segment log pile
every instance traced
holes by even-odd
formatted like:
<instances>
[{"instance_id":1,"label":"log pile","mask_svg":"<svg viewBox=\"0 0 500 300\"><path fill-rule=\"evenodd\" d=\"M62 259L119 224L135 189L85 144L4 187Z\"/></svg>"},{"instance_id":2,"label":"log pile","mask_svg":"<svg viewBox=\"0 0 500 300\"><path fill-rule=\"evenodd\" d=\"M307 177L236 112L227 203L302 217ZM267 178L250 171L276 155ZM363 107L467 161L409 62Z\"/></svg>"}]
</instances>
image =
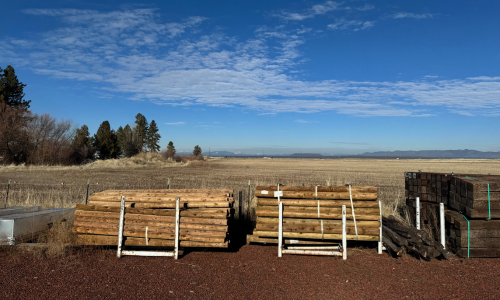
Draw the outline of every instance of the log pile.
<instances>
[{"instance_id":1,"label":"log pile","mask_svg":"<svg viewBox=\"0 0 500 300\"><path fill-rule=\"evenodd\" d=\"M425 260L429 260L433 258L448 258L451 254L444 249L442 245L429 236L425 231L410 227L399 221L393 216L383 217L383 242L387 250L395 256L401 256L405 253L409 253Z\"/></svg>"},{"instance_id":2,"label":"log pile","mask_svg":"<svg viewBox=\"0 0 500 300\"><path fill-rule=\"evenodd\" d=\"M117 245L121 197L125 195L126 203L124 226L124 238L123 245L128 246L174 246L175 234L175 198L180 197L180 227L179 235L180 247L206 247L227 248L229 243L228 226L232 219L233 194L232 190L198 189L184 189L170 190L109 190L93 194L89 198L88 205L77 204L73 232L78 233L77 240L80 245Z\"/></svg>"},{"instance_id":3,"label":"log pile","mask_svg":"<svg viewBox=\"0 0 500 300\"><path fill-rule=\"evenodd\" d=\"M405 188L406 202L410 219L414 221L416 217L416 197L420 197L421 227L431 233L437 239L440 234L437 203L444 203L446 208L445 215L446 245L452 249L457 255L464 257L500 257L500 176L496 175L466 174L450 174L417 172L419 173L405 173Z\"/></svg>"},{"instance_id":4,"label":"log pile","mask_svg":"<svg viewBox=\"0 0 500 300\"><path fill-rule=\"evenodd\" d=\"M285 244L297 244L328 245L342 239L342 205L347 206L347 240L370 241L380 241L380 207L377 198L378 188L369 186L365 187L351 186L353 213L351 206L349 187L345 186L336 187L314 186L307 187L299 186L279 186L283 194L280 199L283 204L283 235ZM267 243L278 244L279 212L278 200L273 193L277 190L277 186L257 186L255 193L257 199L256 218L256 224L253 234L247 236L247 242ZM354 221L354 216L356 221L356 227Z\"/></svg>"}]
</instances>

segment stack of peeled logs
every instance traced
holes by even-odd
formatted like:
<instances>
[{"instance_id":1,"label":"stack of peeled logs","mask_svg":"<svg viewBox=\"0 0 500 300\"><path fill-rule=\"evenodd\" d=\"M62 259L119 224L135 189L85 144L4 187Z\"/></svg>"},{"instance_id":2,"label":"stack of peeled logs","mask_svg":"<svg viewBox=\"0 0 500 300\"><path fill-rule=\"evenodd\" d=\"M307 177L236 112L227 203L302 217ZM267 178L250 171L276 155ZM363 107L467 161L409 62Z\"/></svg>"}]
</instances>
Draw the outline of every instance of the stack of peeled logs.
<instances>
[{"instance_id":1,"label":"stack of peeled logs","mask_svg":"<svg viewBox=\"0 0 500 300\"><path fill-rule=\"evenodd\" d=\"M324 186L280 186L279 190L284 194L279 198L283 205L283 236L285 244L299 244L324 245L333 244L333 240L342 240L342 206L346 205L347 229L347 240L370 241L380 241L381 212L380 204L377 200L378 188L370 186L340 186L336 187ZM278 190L278 186L257 186L255 194L257 198L256 218L256 226L253 234L247 236L247 243L278 243L279 217L279 209L278 200L273 193Z\"/></svg>"},{"instance_id":2,"label":"stack of peeled logs","mask_svg":"<svg viewBox=\"0 0 500 300\"><path fill-rule=\"evenodd\" d=\"M180 247L206 247L227 248L229 243L228 226L232 219L233 191L221 189L161 189L157 190L108 190L94 194L89 197L88 205L77 204L73 232L78 233L77 240L80 245L118 245L118 238L121 197L125 196L125 207L123 239L123 246L174 246L175 234L175 228L176 198L180 198L180 226L179 235Z\"/></svg>"}]
</instances>

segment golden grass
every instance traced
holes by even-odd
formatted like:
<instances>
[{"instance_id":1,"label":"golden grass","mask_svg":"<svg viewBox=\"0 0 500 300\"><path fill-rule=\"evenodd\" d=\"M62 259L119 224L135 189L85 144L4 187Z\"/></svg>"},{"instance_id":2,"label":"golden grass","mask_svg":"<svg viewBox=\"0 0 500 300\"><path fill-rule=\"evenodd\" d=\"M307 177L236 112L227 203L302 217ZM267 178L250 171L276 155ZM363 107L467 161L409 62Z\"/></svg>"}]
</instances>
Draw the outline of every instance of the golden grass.
<instances>
[{"instance_id":1,"label":"golden grass","mask_svg":"<svg viewBox=\"0 0 500 300\"><path fill-rule=\"evenodd\" d=\"M74 207L78 203L84 203L87 190L87 180L90 179L90 194L109 189L155 189L166 188L169 178L171 188L227 188L235 190L235 198L238 190L248 192L248 183L250 179L252 195L256 185L274 185L278 184L293 185L330 185L338 186L347 184L379 186L379 198L383 204L383 215L395 214L398 205L404 201L404 171L446 172L500 175L500 160L430 160L426 159L408 160L345 159L335 160L313 159L244 159L240 158L218 159L210 159L206 161L196 161L185 164L177 163L152 155L144 154L143 157L97 162L90 165L69 167L32 167L14 166L0 167L0 208L4 205L8 179L12 180L8 206L23 205L40 205L44 208L51 207ZM69 222L66 229L70 232L71 225ZM52 239L69 239L63 236ZM250 206L255 207L255 200Z\"/></svg>"}]
</instances>

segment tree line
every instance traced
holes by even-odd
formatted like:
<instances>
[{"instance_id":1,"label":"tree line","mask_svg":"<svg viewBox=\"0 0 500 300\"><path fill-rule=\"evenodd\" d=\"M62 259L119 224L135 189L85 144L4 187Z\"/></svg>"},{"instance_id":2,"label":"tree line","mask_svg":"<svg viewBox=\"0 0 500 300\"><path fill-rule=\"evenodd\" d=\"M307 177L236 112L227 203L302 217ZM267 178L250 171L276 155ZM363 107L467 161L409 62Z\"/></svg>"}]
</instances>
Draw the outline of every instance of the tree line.
<instances>
[{"instance_id":1,"label":"tree line","mask_svg":"<svg viewBox=\"0 0 500 300\"><path fill-rule=\"evenodd\" d=\"M4 164L44 164L53 165L60 164L64 165L79 164L87 160L97 158L103 159L133 156L141 152L159 152L160 148L159 143L161 136L157 124L153 119L149 124L144 114L137 114L133 125L120 126L117 130L112 129L109 121L102 122L95 134L91 136L87 124L75 129L70 120L58 120L48 114L37 114L30 111L31 100L25 100L24 84L18 80L13 67L9 65L4 69L0 68L0 162ZM168 157L175 157L176 151L172 141L170 141L164 154ZM196 146L192 154L199 157L202 149Z\"/></svg>"}]
</instances>

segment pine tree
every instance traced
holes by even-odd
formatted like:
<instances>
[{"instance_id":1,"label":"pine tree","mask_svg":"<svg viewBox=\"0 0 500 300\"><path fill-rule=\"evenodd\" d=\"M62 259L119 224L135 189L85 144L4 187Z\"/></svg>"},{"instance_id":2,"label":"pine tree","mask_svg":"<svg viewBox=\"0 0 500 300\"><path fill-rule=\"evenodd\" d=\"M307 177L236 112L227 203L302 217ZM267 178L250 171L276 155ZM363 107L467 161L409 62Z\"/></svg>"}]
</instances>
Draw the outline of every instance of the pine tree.
<instances>
[{"instance_id":1,"label":"pine tree","mask_svg":"<svg viewBox=\"0 0 500 300\"><path fill-rule=\"evenodd\" d=\"M134 136L135 129L135 127L133 131L130 126L127 124L123 130L124 132L125 139L124 144L122 150L123 150L126 157L130 157L137 154L139 152L136 139Z\"/></svg>"},{"instance_id":2,"label":"pine tree","mask_svg":"<svg viewBox=\"0 0 500 300\"><path fill-rule=\"evenodd\" d=\"M167 149L166 156L171 158L175 156L176 152L174 145L172 141L170 141L167 146Z\"/></svg>"},{"instance_id":3,"label":"pine tree","mask_svg":"<svg viewBox=\"0 0 500 300\"><path fill-rule=\"evenodd\" d=\"M5 163L12 163L19 164L27 161L31 146L31 141L26 129L28 124L32 118L29 109L28 111L30 101L23 100L25 94L23 90L26 85L18 81L13 67L9 65L5 70L0 69L0 162Z\"/></svg>"},{"instance_id":4,"label":"pine tree","mask_svg":"<svg viewBox=\"0 0 500 300\"><path fill-rule=\"evenodd\" d=\"M146 149L147 145L148 127L148 123L144 115L143 115L139 113L136 116L136 121L135 121L137 132L137 140L138 144L139 152L142 152L145 147Z\"/></svg>"},{"instance_id":5,"label":"pine tree","mask_svg":"<svg viewBox=\"0 0 500 300\"><path fill-rule=\"evenodd\" d=\"M117 130L116 133L118 139L118 143L123 152L124 148L125 150L126 141L126 137L124 129L123 129L121 125Z\"/></svg>"},{"instance_id":6,"label":"pine tree","mask_svg":"<svg viewBox=\"0 0 500 300\"><path fill-rule=\"evenodd\" d=\"M30 107L31 100L26 101L24 98L25 94L23 90L26 85L19 81L12 66L8 65L6 69L2 70L0 67L0 104L4 104L11 107L15 108L22 107L26 109Z\"/></svg>"},{"instance_id":7,"label":"pine tree","mask_svg":"<svg viewBox=\"0 0 500 300\"><path fill-rule=\"evenodd\" d=\"M161 136L158 132L158 128L156 122L152 120L149 126L147 138L147 147L149 151L154 152L158 152L160 148L159 143Z\"/></svg>"},{"instance_id":8,"label":"pine tree","mask_svg":"<svg viewBox=\"0 0 500 300\"><path fill-rule=\"evenodd\" d=\"M202 149L198 146L200 145L196 145L194 148L193 153L194 156L198 156L202 154Z\"/></svg>"},{"instance_id":9,"label":"pine tree","mask_svg":"<svg viewBox=\"0 0 500 300\"><path fill-rule=\"evenodd\" d=\"M118 144L118 139L115 131L110 129L110 125L108 121L104 121L100 126L97 132L94 136L94 145L99 152L99 157L102 159L114 158L118 157L120 152L120 148Z\"/></svg>"}]
</instances>

